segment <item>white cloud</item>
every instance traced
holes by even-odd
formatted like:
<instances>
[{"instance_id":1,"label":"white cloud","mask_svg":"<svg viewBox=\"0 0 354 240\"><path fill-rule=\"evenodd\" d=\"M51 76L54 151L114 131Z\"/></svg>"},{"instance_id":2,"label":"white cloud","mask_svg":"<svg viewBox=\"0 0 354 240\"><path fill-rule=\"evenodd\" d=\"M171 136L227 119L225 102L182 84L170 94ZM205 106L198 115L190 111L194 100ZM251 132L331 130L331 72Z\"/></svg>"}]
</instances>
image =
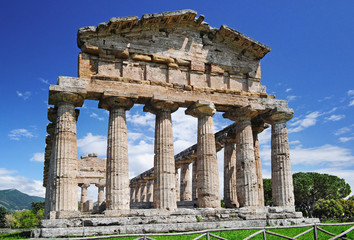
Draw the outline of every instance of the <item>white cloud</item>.
<instances>
[{"instance_id":1,"label":"white cloud","mask_svg":"<svg viewBox=\"0 0 354 240\"><path fill-rule=\"evenodd\" d=\"M288 88L284 91L287 92L293 91L292 90L292 88Z\"/></svg>"},{"instance_id":2,"label":"white cloud","mask_svg":"<svg viewBox=\"0 0 354 240\"><path fill-rule=\"evenodd\" d=\"M334 136L335 134L336 136L344 134L350 131L350 128L348 127L345 127L341 128L334 132Z\"/></svg>"},{"instance_id":3,"label":"white cloud","mask_svg":"<svg viewBox=\"0 0 354 240\"><path fill-rule=\"evenodd\" d=\"M354 106L354 99L352 100L351 100L348 106Z\"/></svg>"},{"instance_id":4,"label":"white cloud","mask_svg":"<svg viewBox=\"0 0 354 240\"><path fill-rule=\"evenodd\" d=\"M44 153L34 153L32 159L31 157L30 161L40 162L44 162Z\"/></svg>"},{"instance_id":5,"label":"white cloud","mask_svg":"<svg viewBox=\"0 0 354 240\"><path fill-rule=\"evenodd\" d=\"M354 90L348 90L347 94L349 95L347 96L354 96Z\"/></svg>"},{"instance_id":6,"label":"white cloud","mask_svg":"<svg viewBox=\"0 0 354 240\"><path fill-rule=\"evenodd\" d=\"M340 137L339 140L344 143L350 141L354 140L354 137Z\"/></svg>"},{"instance_id":7,"label":"white cloud","mask_svg":"<svg viewBox=\"0 0 354 240\"><path fill-rule=\"evenodd\" d=\"M8 135L11 140L17 140L17 141L21 139L22 138L33 138L34 136L31 132L26 129L13 129L13 131L12 129Z\"/></svg>"},{"instance_id":8,"label":"white cloud","mask_svg":"<svg viewBox=\"0 0 354 240\"><path fill-rule=\"evenodd\" d=\"M331 115L330 117L326 117L327 120L332 121L338 121L346 117L344 116L346 115Z\"/></svg>"},{"instance_id":9,"label":"white cloud","mask_svg":"<svg viewBox=\"0 0 354 240\"><path fill-rule=\"evenodd\" d=\"M185 108L181 108L176 111L176 112L172 114L172 123L173 127L174 143L175 154L176 154L185 149L193 145L197 142L197 118L185 114Z\"/></svg>"},{"instance_id":10,"label":"white cloud","mask_svg":"<svg viewBox=\"0 0 354 240\"><path fill-rule=\"evenodd\" d=\"M103 117L99 117L96 113L91 113L90 117L93 118L98 119L98 120L102 121L105 119Z\"/></svg>"},{"instance_id":11,"label":"white cloud","mask_svg":"<svg viewBox=\"0 0 354 240\"><path fill-rule=\"evenodd\" d=\"M322 98L324 99L319 99L318 102L321 102L332 99L334 97L332 96L328 96L326 97Z\"/></svg>"},{"instance_id":12,"label":"white cloud","mask_svg":"<svg viewBox=\"0 0 354 240\"><path fill-rule=\"evenodd\" d=\"M316 111L306 115L304 119L300 119L289 123L290 128L288 129L288 133L297 132L301 131L307 128L316 124L317 120L318 117L322 115L317 111Z\"/></svg>"},{"instance_id":13,"label":"white cloud","mask_svg":"<svg viewBox=\"0 0 354 240\"><path fill-rule=\"evenodd\" d=\"M296 100L297 96L291 95L290 95L286 97L288 101L291 101Z\"/></svg>"},{"instance_id":14,"label":"white cloud","mask_svg":"<svg viewBox=\"0 0 354 240\"><path fill-rule=\"evenodd\" d=\"M16 91L18 97L20 97L24 99L25 100L26 100L31 96L31 92L29 91L25 91L27 92L22 93L18 91Z\"/></svg>"},{"instance_id":15,"label":"white cloud","mask_svg":"<svg viewBox=\"0 0 354 240\"><path fill-rule=\"evenodd\" d=\"M155 124L155 115L152 114L147 112L148 113L138 114L140 113L135 114L131 114L128 110L126 116L128 122L134 125L139 126L145 126L149 127L149 131L153 131Z\"/></svg>"},{"instance_id":16,"label":"white cloud","mask_svg":"<svg viewBox=\"0 0 354 240\"><path fill-rule=\"evenodd\" d=\"M93 153L97 153L100 156L104 156L106 155L107 147L107 138L106 136L96 135L96 136L89 132L87 135L82 138L77 140L77 144L79 151L83 154Z\"/></svg>"},{"instance_id":17,"label":"white cloud","mask_svg":"<svg viewBox=\"0 0 354 240\"><path fill-rule=\"evenodd\" d=\"M42 181L30 179L26 177L22 176L14 175L16 171L0 168L0 188L1 190L10 189L16 189L24 193L34 196L44 197L45 193L45 189L42 185Z\"/></svg>"},{"instance_id":18,"label":"white cloud","mask_svg":"<svg viewBox=\"0 0 354 240\"><path fill-rule=\"evenodd\" d=\"M49 81L41 77L39 77L39 80L43 83L49 85L50 85Z\"/></svg>"}]
</instances>

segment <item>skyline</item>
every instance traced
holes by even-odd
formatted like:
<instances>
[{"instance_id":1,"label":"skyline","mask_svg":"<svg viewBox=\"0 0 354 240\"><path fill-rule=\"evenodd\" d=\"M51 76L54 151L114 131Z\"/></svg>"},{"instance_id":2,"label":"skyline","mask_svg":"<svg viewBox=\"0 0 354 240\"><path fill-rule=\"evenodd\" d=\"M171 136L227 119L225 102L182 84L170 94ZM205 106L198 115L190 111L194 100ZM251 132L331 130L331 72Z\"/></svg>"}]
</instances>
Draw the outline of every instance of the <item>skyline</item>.
<instances>
[{"instance_id":1,"label":"skyline","mask_svg":"<svg viewBox=\"0 0 354 240\"><path fill-rule=\"evenodd\" d=\"M225 24L271 47L271 51L261 60L262 74L261 83L267 87L267 93L289 101L289 106L295 110L294 118L287 123L293 172L304 171L313 171L335 175L346 180L354 192L354 86L353 82L354 62L350 53L354 53L354 47L350 44L354 38L354 32L350 30L354 24L354 3L345 0L340 4L327 1L320 1L277 4L278 0L267 3L256 1L248 4L237 1L224 1L220 5L206 6L213 1L180 2L174 3L147 4L140 0L133 9L128 3L120 4L110 1L103 5L94 6L94 1L63 2L55 7L44 1L33 3L19 1L5 4L0 17L5 26L6 38L0 39L3 49L1 84L1 132L0 141L2 153L0 169L0 189L15 188L32 195L43 196L42 178L47 116L48 85L55 84L57 76L77 76L77 57L79 50L76 45L76 32L79 27L97 25L114 17L135 15L140 18L143 14L186 9L192 9L205 16L205 21L215 28ZM142 105L136 105L127 113L130 171L130 178L152 167L153 157L154 115L142 112ZM86 101L81 109L77 127L78 157L95 151L101 157L105 157L108 119L108 112L97 107L98 102ZM175 154L196 143L197 120L184 114L184 110L180 109L172 115L175 145ZM270 129L266 129L260 136L263 177L270 178ZM232 123L218 113L214 116L215 132ZM220 178L222 177L223 161L222 152L218 152ZM90 199L96 194L91 189Z\"/></svg>"}]
</instances>

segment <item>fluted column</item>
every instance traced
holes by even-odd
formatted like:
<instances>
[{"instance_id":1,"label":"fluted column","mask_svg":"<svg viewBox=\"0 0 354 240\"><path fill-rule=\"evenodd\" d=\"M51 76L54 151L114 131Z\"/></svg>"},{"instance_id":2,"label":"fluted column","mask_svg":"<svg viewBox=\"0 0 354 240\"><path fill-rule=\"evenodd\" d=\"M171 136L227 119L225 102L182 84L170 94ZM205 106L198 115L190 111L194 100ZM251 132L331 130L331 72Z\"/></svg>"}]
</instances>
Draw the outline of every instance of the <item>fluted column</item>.
<instances>
[{"instance_id":1,"label":"fluted column","mask_svg":"<svg viewBox=\"0 0 354 240\"><path fill-rule=\"evenodd\" d=\"M189 164L183 164L180 169L181 169L180 175L180 201L191 201L191 179L189 167Z\"/></svg>"},{"instance_id":2,"label":"fluted column","mask_svg":"<svg viewBox=\"0 0 354 240\"><path fill-rule=\"evenodd\" d=\"M198 179L197 181L198 176L197 165L197 157L195 157L193 161L192 170L192 199L193 201L197 201L198 197L197 189L197 185Z\"/></svg>"},{"instance_id":3,"label":"fluted column","mask_svg":"<svg viewBox=\"0 0 354 240\"><path fill-rule=\"evenodd\" d=\"M133 105L133 103L130 99L117 97L107 97L100 101L99 107L103 108L109 111L108 139L107 140L107 158L106 181L106 210L126 210L130 208L129 189L129 172L128 149L127 133L126 116L125 111L130 109Z\"/></svg>"},{"instance_id":4,"label":"fluted column","mask_svg":"<svg viewBox=\"0 0 354 240\"><path fill-rule=\"evenodd\" d=\"M213 103L204 101L198 101L186 110L186 114L188 114L198 118L198 123L197 156L198 182L197 188L198 196L198 206L201 208L220 208L219 180L218 164L217 162L213 121L212 117L216 111Z\"/></svg>"},{"instance_id":5,"label":"fluted column","mask_svg":"<svg viewBox=\"0 0 354 240\"><path fill-rule=\"evenodd\" d=\"M53 209L56 213L56 218L66 218L76 216L78 215L78 186L76 178L77 174L77 147L76 124L78 114L75 110L75 106L82 106L84 99L82 95L73 93L61 92L57 92L53 93L50 91L49 104L55 104L57 107L57 118L55 126L55 144L53 150L54 164L54 168L55 193L55 197Z\"/></svg>"},{"instance_id":6,"label":"fluted column","mask_svg":"<svg viewBox=\"0 0 354 240\"><path fill-rule=\"evenodd\" d=\"M272 192L273 202L275 206L288 207L288 211L289 210L295 211L294 206L294 195L293 182L291 170L291 164L290 159L288 137L287 135L286 122L292 118L293 114L292 109L289 109L289 112L280 112L274 111L269 114L268 121L272 126L271 131L271 152L272 186Z\"/></svg>"},{"instance_id":7,"label":"fluted column","mask_svg":"<svg viewBox=\"0 0 354 240\"><path fill-rule=\"evenodd\" d=\"M260 120L256 120L258 121L252 121L253 138L254 142L254 150L256 169L257 177L257 181L259 206L264 206L264 191L263 186L262 169L261 162L259 145L258 134L262 132L265 129L269 127L269 125Z\"/></svg>"},{"instance_id":8,"label":"fluted column","mask_svg":"<svg viewBox=\"0 0 354 240\"><path fill-rule=\"evenodd\" d=\"M146 199L147 195L146 197L147 194L146 181L142 181L140 184L140 202L146 202Z\"/></svg>"},{"instance_id":9,"label":"fluted column","mask_svg":"<svg viewBox=\"0 0 354 240\"><path fill-rule=\"evenodd\" d=\"M237 121L236 130L236 160L237 196L240 207L258 206L258 197L257 176L254 152L254 146L251 119L257 115L257 111L255 111L248 107L238 109L225 113L223 116L232 120Z\"/></svg>"},{"instance_id":10,"label":"fluted column","mask_svg":"<svg viewBox=\"0 0 354 240\"><path fill-rule=\"evenodd\" d=\"M138 182L135 188L135 202L140 202L141 194L140 185Z\"/></svg>"},{"instance_id":11,"label":"fluted column","mask_svg":"<svg viewBox=\"0 0 354 240\"><path fill-rule=\"evenodd\" d=\"M151 181L148 181L146 185L147 191L147 195L146 202L152 202L153 200L153 180L149 180Z\"/></svg>"},{"instance_id":12,"label":"fluted column","mask_svg":"<svg viewBox=\"0 0 354 240\"><path fill-rule=\"evenodd\" d=\"M239 206L237 198L236 183L236 154L235 143L231 141L227 141L225 142L224 151L224 203L227 209L228 208L235 208Z\"/></svg>"},{"instance_id":13,"label":"fluted column","mask_svg":"<svg viewBox=\"0 0 354 240\"><path fill-rule=\"evenodd\" d=\"M104 200L105 196L104 191L105 185L97 184L96 185L96 186L98 190L98 206L101 206L105 199Z\"/></svg>"},{"instance_id":14,"label":"fluted column","mask_svg":"<svg viewBox=\"0 0 354 240\"><path fill-rule=\"evenodd\" d=\"M156 115L155 126L155 143L154 150L155 148L154 165L154 208L159 209L174 210L177 208L176 197L175 174L174 148L173 145L173 137L171 113L177 109L178 105L172 102L166 101L158 101L152 100L151 103L144 106L144 110L152 113Z\"/></svg>"},{"instance_id":15,"label":"fluted column","mask_svg":"<svg viewBox=\"0 0 354 240\"><path fill-rule=\"evenodd\" d=\"M180 201L180 191L179 176L178 169L176 169L175 178L176 194L176 201Z\"/></svg>"},{"instance_id":16,"label":"fluted column","mask_svg":"<svg viewBox=\"0 0 354 240\"><path fill-rule=\"evenodd\" d=\"M90 184L81 184L79 185L81 188L81 201L80 199L81 205L81 212L87 212L88 210L86 207L85 209L86 203L88 200L88 187L90 187Z\"/></svg>"},{"instance_id":17,"label":"fluted column","mask_svg":"<svg viewBox=\"0 0 354 240\"><path fill-rule=\"evenodd\" d=\"M136 187L135 186L131 186L130 189L130 202L135 202L135 189Z\"/></svg>"}]
</instances>

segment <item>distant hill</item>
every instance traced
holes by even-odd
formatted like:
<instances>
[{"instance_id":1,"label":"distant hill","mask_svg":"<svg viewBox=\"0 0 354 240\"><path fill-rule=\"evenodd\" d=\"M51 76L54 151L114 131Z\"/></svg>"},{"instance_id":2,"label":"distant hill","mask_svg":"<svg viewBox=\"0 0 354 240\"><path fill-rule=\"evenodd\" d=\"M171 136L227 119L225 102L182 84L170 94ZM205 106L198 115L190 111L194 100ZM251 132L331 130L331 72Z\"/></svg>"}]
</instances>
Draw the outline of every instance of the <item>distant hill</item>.
<instances>
[{"instance_id":1,"label":"distant hill","mask_svg":"<svg viewBox=\"0 0 354 240\"><path fill-rule=\"evenodd\" d=\"M0 206L1 206L5 207L8 211L12 212L17 210L30 209L31 207L31 203L34 202L44 201L44 198L39 197L35 196L31 196L21 192L16 189L9 189L7 190L0 190Z\"/></svg>"}]
</instances>

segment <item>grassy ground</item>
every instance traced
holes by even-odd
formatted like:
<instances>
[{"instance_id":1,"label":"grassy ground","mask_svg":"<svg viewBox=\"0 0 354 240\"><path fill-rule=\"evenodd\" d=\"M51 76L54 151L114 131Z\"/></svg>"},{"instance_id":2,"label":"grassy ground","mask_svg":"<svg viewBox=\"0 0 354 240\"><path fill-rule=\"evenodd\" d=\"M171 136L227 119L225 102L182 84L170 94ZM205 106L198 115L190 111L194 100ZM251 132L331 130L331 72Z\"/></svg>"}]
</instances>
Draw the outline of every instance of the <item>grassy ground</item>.
<instances>
[{"instance_id":1,"label":"grassy ground","mask_svg":"<svg viewBox=\"0 0 354 240\"><path fill-rule=\"evenodd\" d=\"M228 231L212 232L212 234L225 238L229 240L234 240L243 239L260 230L239 230L237 231ZM291 237L293 237L305 231L311 227L306 227L304 228L299 228L277 229L269 229L268 231L280 234ZM152 236L152 238L159 240L191 240L202 234L192 234L194 235L172 236ZM29 232L17 232L19 233L0 234L0 239L21 239L30 238ZM319 227L334 234L338 234L345 231L353 225L345 225L343 226L321 226ZM302 240L313 240L313 231L311 231L297 239ZM331 236L322 232L318 230L318 239L326 240L331 238ZM132 240L138 237L120 237L118 238L108 238L111 240ZM267 234L267 240L275 240L284 239L273 235ZM258 234L258 235L252 238L252 240L263 240L262 234ZM347 234L346 238L350 239L354 239L354 231ZM211 240L217 238L210 237ZM202 240L207 238L203 237Z\"/></svg>"}]
</instances>

